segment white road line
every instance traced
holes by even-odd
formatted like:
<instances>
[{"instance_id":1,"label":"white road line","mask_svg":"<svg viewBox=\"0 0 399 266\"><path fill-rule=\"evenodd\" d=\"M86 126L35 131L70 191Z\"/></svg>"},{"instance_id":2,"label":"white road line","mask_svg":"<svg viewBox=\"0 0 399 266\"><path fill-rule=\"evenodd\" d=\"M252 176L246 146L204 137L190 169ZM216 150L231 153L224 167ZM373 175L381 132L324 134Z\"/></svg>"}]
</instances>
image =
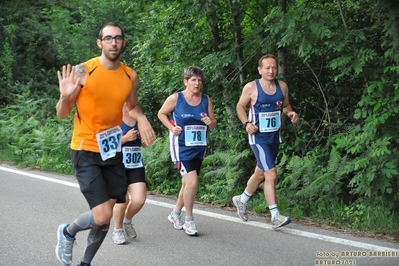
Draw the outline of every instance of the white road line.
<instances>
[{"instance_id":1,"label":"white road line","mask_svg":"<svg viewBox=\"0 0 399 266\"><path fill-rule=\"evenodd\" d=\"M368 250L373 251L384 251L399 252L399 249L394 249L376 245L368 244L360 242L322 235L284 227L284 233L287 233L300 236L324 241ZM242 224L266 229L273 230L270 224L263 223L250 221L246 222L241 221L239 218L205 211L199 210L194 209L194 213L205 216L218 219ZM0 170L5 171L38 179L51 182L78 188L79 186L77 183L69 182L43 176L13 169L0 166ZM169 208L173 208L175 205L171 204L158 201L147 199L146 203L163 207Z\"/></svg>"},{"instance_id":2,"label":"white road line","mask_svg":"<svg viewBox=\"0 0 399 266\"><path fill-rule=\"evenodd\" d=\"M18 174L43 180L55 183L57 183L73 187L78 187L80 186L76 183L65 181L60 180L52 178L46 177L39 175L25 172L9 168L1 167L0 165L0 170L1 170Z\"/></svg>"},{"instance_id":3,"label":"white road line","mask_svg":"<svg viewBox=\"0 0 399 266\"><path fill-rule=\"evenodd\" d=\"M394 249L376 245L368 244L361 242L353 241L340 238L327 236L289 228L284 227L283 232L291 234L301 236L333 243L345 245L368 250L373 251L394 251L399 252L399 249ZM271 225L269 224L251 221L245 222L241 220L237 217L233 217L225 215L194 209L193 212L197 214L231 222L233 222L251 226L273 230ZM173 208L175 205L171 204L147 199L147 203L151 204L169 208Z\"/></svg>"}]
</instances>

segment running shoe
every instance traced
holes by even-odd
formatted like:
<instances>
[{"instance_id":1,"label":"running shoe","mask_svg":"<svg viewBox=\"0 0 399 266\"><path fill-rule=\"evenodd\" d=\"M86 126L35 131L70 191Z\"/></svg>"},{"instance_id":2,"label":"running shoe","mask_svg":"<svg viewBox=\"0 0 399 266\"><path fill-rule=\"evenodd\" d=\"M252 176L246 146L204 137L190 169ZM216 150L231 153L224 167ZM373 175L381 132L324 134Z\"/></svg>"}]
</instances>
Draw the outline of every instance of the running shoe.
<instances>
[{"instance_id":1,"label":"running shoe","mask_svg":"<svg viewBox=\"0 0 399 266\"><path fill-rule=\"evenodd\" d=\"M197 236L198 234L198 230L196 229L196 225L194 221L188 221L190 222L185 222L184 226L183 224L183 229L185 230L186 234L190 235L191 236Z\"/></svg>"},{"instance_id":2,"label":"running shoe","mask_svg":"<svg viewBox=\"0 0 399 266\"><path fill-rule=\"evenodd\" d=\"M127 243L126 239L125 238L125 234L124 236L123 230L119 230L117 231L113 231L112 239L114 243L114 244L119 245L123 245Z\"/></svg>"},{"instance_id":3,"label":"running shoe","mask_svg":"<svg viewBox=\"0 0 399 266\"><path fill-rule=\"evenodd\" d=\"M239 196L234 196L232 199L233 203L236 207L237 209L237 213L240 219L246 222L248 221L248 215L246 211L247 204L242 203L240 199L241 197L241 195L237 195Z\"/></svg>"},{"instance_id":4,"label":"running shoe","mask_svg":"<svg viewBox=\"0 0 399 266\"><path fill-rule=\"evenodd\" d=\"M176 216L175 216L171 213L168 217L168 219L173 225L175 229L179 230L183 229L183 223L180 215Z\"/></svg>"},{"instance_id":5,"label":"running shoe","mask_svg":"<svg viewBox=\"0 0 399 266\"><path fill-rule=\"evenodd\" d=\"M72 254L73 246L75 239L64 235L64 228L68 227L70 225L68 224L62 224L58 226L57 231L57 237L58 241L56 246L55 251L57 258L63 265L68 266L72 263Z\"/></svg>"},{"instance_id":6,"label":"running shoe","mask_svg":"<svg viewBox=\"0 0 399 266\"><path fill-rule=\"evenodd\" d=\"M129 223L123 223L123 231L127 239L132 240L136 238L137 236L137 234L134 228L132 223L131 222Z\"/></svg>"},{"instance_id":7,"label":"running shoe","mask_svg":"<svg viewBox=\"0 0 399 266\"><path fill-rule=\"evenodd\" d=\"M284 216L279 213L276 213L274 217L272 219L272 227L273 229L277 229L281 227L289 224L290 222L291 224L291 218L289 217Z\"/></svg>"},{"instance_id":8,"label":"running shoe","mask_svg":"<svg viewBox=\"0 0 399 266\"><path fill-rule=\"evenodd\" d=\"M91 265L86 263L80 262L82 263L75 265L78 266L91 266Z\"/></svg>"}]
</instances>

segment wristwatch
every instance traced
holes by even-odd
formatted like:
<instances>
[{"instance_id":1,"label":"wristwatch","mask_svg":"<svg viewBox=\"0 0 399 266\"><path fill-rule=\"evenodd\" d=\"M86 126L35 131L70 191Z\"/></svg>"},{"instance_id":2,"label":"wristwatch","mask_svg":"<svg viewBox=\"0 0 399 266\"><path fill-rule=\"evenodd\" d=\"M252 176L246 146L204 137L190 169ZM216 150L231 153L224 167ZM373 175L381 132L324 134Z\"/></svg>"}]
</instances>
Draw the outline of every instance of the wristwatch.
<instances>
[{"instance_id":1,"label":"wristwatch","mask_svg":"<svg viewBox=\"0 0 399 266\"><path fill-rule=\"evenodd\" d=\"M243 123L244 128L246 128L246 125L251 122L247 121Z\"/></svg>"}]
</instances>

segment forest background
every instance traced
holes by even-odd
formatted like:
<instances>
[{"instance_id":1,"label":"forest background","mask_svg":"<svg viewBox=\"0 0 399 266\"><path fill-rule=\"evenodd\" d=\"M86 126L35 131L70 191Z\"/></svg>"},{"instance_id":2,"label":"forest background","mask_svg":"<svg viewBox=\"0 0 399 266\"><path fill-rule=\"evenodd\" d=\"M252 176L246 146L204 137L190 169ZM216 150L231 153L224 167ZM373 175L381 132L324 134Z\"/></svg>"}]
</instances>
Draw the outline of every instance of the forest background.
<instances>
[{"instance_id":1,"label":"forest background","mask_svg":"<svg viewBox=\"0 0 399 266\"><path fill-rule=\"evenodd\" d=\"M147 1L75 0L11 1L1 0L0 18L0 160L21 166L72 175L69 147L72 130L72 115L63 121L56 117L55 107L59 94L56 72L66 63L76 65L100 54L96 41L99 29L107 22L114 21L124 27L127 46L120 59L138 72L140 79L139 99L142 107L158 136L153 146L144 149L148 189L156 193L177 196L181 179L170 160L169 152L168 133L157 119L157 112L168 95L183 89L183 68L190 65L202 66L205 74L203 92L211 96L219 124L217 128L209 132L208 149L201 174L197 197L198 201L225 207L232 206L231 197L242 192L256 162L247 142L246 133L236 115L235 106L245 83L259 77L257 70L257 61L263 54L272 53L279 57L279 78L286 81L289 87L291 104L302 120L295 125L283 120L283 141L277 161L279 177L277 184L279 210L297 220L303 219L316 223L399 237L399 150L399 2L395 0L350 0L346 1L294 0L225 0ZM269 215L261 186L250 202L249 210L262 215Z\"/></svg>"}]
</instances>

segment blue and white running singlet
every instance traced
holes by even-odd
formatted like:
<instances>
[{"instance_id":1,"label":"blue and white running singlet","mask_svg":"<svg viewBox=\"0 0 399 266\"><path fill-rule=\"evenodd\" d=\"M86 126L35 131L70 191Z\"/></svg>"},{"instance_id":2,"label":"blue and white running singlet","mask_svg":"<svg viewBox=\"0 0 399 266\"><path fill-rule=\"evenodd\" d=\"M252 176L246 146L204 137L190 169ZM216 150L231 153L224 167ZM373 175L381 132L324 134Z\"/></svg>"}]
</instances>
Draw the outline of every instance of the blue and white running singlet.
<instances>
[{"instance_id":1,"label":"blue and white running singlet","mask_svg":"<svg viewBox=\"0 0 399 266\"><path fill-rule=\"evenodd\" d=\"M256 134L252 135L248 134L249 143L250 145L259 144L273 144L281 142L281 133L280 135L282 108L283 109L284 96L280 86L277 79L275 80L276 88L276 92L272 95L266 94L263 90L259 81L259 79L255 79L258 94L257 99L255 104L250 106L249 110L248 119L251 123L257 126L259 130Z\"/></svg>"},{"instance_id":2,"label":"blue and white running singlet","mask_svg":"<svg viewBox=\"0 0 399 266\"><path fill-rule=\"evenodd\" d=\"M202 93L201 102L196 106L192 106L187 103L182 92L178 92L178 98L174 109L170 117L170 120L172 124L179 126L183 129L181 135L175 136L170 130L170 147L171 157L173 162L195 159L202 159L204 158L207 142L206 138L207 132L207 125L200 120L208 115L208 96Z\"/></svg>"}]
</instances>

